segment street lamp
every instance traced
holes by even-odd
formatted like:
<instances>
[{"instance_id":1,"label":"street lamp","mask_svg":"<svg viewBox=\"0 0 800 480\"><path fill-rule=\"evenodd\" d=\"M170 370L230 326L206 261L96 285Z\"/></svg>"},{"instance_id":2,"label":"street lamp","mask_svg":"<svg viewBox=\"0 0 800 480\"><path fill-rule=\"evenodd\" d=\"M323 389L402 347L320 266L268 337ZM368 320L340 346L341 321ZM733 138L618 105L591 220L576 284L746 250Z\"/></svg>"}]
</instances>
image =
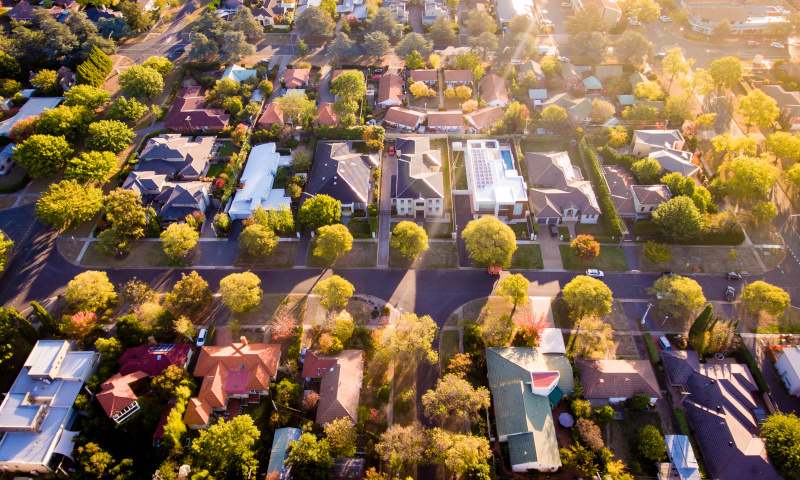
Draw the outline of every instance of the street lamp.
<instances>
[{"instance_id":1,"label":"street lamp","mask_svg":"<svg viewBox=\"0 0 800 480\"><path fill-rule=\"evenodd\" d=\"M655 306L651 303L648 303L646 310L642 316L641 319L641 325L644 326L645 324L647 315L652 307Z\"/></svg>"}]
</instances>

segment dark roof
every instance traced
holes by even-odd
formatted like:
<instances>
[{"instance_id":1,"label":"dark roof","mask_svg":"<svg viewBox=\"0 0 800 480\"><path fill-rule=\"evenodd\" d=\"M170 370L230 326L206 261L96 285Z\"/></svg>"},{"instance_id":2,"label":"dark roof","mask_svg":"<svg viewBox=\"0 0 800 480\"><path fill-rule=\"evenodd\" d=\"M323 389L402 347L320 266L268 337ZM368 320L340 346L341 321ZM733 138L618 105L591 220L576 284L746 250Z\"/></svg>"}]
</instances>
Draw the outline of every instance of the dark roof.
<instances>
[{"instance_id":1,"label":"dark roof","mask_svg":"<svg viewBox=\"0 0 800 480\"><path fill-rule=\"evenodd\" d=\"M143 345L127 349L122 355L119 360L120 368L120 373L123 375L137 371L142 371L151 376L156 376L163 372L166 368L172 365L177 365L181 366L186 363L192 350L192 345L188 344L157 344L155 345Z\"/></svg>"},{"instance_id":2,"label":"dark roof","mask_svg":"<svg viewBox=\"0 0 800 480\"><path fill-rule=\"evenodd\" d=\"M165 118L165 127L171 130L180 132L203 131L220 131L228 125L230 116L220 109L206 107L205 97L200 88L195 86L182 88Z\"/></svg>"},{"instance_id":3,"label":"dark roof","mask_svg":"<svg viewBox=\"0 0 800 480\"><path fill-rule=\"evenodd\" d=\"M589 399L628 398L641 393L651 398L661 398L659 385L649 360L604 360L590 361L578 359L576 365L580 371L581 381L584 391L584 396Z\"/></svg>"},{"instance_id":4,"label":"dark roof","mask_svg":"<svg viewBox=\"0 0 800 480\"><path fill-rule=\"evenodd\" d=\"M117 18L123 15L119 12L115 11L104 8L90 7L85 10L85 14L89 20L96 23L103 19L112 19Z\"/></svg>"},{"instance_id":5,"label":"dark roof","mask_svg":"<svg viewBox=\"0 0 800 480\"><path fill-rule=\"evenodd\" d=\"M661 357L668 379L672 385L686 385L688 379L693 373L699 369L699 360L696 352L692 351L661 351Z\"/></svg>"},{"instance_id":6,"label":"dark roof","mask_svg":"<svg viewBox=\"0 0 800 480\"><path fill-rule=\"evenodd\" d=\"M136 171L149 171L171 177L190 179L194 179L202 175L207 171L212 150L216 137L202 136L192 138L173 134L168 134L149 139L139 156L139 161L136 167Z\"/></svg>"},{"instance_id":7,"label":"dark roof","mask_svg":"<svg viewBox=\"0 0 800 480\"><path fill-rule=\"evenodd\" d=\"M351 142L319 142L316 149L314 163L305 191L311 195L326 194L346 204L353 203L368 203L372 168L377 166L377 159L370 155L353 152Z\"/></svg>"},{"instance_id":8,"label":"dark roof","mask_svg":"<svg viewBox=\"0 0 800 480\"><path fill-rule=\"evenodd\" d=\"M398 171L393 189L393 198L444 198L443 175L440 170L441 164L441 151L430 149L430 142L428 136L418 138L402 138L397 140L395 145L398 155Z\"/></svg>"},{"instance_id":9,"label":"dark roof","mask_svg":"<svg viewBox=\"0 0 800 480\"><path fill-rule=\"evenodd\" d=\"M204 196L203 184L199 182L191 182L184 184L177 184L164 189L154 200L159 216L166 221L170 222L182 220L188 215L192 214L197 211L201 210L201 202Z\"/></svg>"}]
</instances>

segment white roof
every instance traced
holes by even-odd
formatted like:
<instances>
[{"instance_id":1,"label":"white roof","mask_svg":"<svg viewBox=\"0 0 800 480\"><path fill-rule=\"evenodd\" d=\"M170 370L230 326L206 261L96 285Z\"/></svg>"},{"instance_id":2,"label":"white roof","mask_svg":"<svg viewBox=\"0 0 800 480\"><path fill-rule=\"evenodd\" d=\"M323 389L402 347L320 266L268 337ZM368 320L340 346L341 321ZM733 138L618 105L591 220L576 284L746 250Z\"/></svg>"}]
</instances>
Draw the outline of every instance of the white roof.
<instances>
[{"instance_id":1,"label":"white roof","mask_svg":"<svg viewBox=\"0 0 800 480\"><path fill-rule=\"evenodd\" d=\"M566 349L561 330L558 328L546 328L541 331L540 342L538 349L541 353L546 354L556 353L557 354L566 354Z\"/></svg>"},{"instance_id":2,"label":"white roof","mask_svg":"<svg viewBox=\"0 0 800 480\"><path fill-rule=\"evenodd\" d=\"M529 89L528 92L529 98L533 100L545 100L549 98L547 89Z\"/></svg>"},{"instance_id":3,"label":"white roof","mask_svg":"<svg viewBox=\"0 0 800 480\"><path fill-rule=\"evenodd\" d=\"M23 119L41 114L44 110L53 108L59 105L64 97L37 97L35 98L30 98L19 110L15 115L1 122L0 123L0 135L7 136L15 124Z\"/></svg>"},{"instance_id":4,"label":"white roof","mask_svg":"<svg viewBox=\"0 0 800 480\"><path fill-rule=\"evenodd\" d=\"M257 71L254 69L246 69L238 65L234 64L226 68L222 76L223 79L232 79L238 83L248 80L257 76Z\"/></svg>"},{"instance_id":5,"label":"white roof","mask_svg":"<svg viewBox=\"0 0 800 480\"><path fill-rule=\"evenodd\" d=\"M482 140L468 140L465 144L465 160L468 186L473 198L473 209L476 211L480 210L480 206L517 203L516 202L527 202L527 186L524 180L514 168L507 169L502 155L501 150L508 150L508 154L513 155L508 145L501 147L497 140L480 139Z\"/></svg>"},{"instance_id":6,"label":"white roof","mask_svg":"<svg viewBox=\"0 0 800 480\"><path fill-rule=\"evenodd\" d=\"M790 367L800 376L800 347L789 347L781 350L781 355L786 358L786 360Z\"/></svg>"},{"instance_id":7,"label":"white roof","mask_svg":"<svg viewBox=\"0 0 800 480\"><path fill-rule=\"evenodd\" d=\"M290 207L291 199L285 195L284 189L273 189L274 180L279 166L288 165L291 160L288 156L282 157L276 150L276 144L272 142L255 146L251 150L240 181L243 185L242 189L237 190L228 211L231 219L235 220L248 218L259 205L266 210L276 210Z\"/></svg>"}]
</instances>

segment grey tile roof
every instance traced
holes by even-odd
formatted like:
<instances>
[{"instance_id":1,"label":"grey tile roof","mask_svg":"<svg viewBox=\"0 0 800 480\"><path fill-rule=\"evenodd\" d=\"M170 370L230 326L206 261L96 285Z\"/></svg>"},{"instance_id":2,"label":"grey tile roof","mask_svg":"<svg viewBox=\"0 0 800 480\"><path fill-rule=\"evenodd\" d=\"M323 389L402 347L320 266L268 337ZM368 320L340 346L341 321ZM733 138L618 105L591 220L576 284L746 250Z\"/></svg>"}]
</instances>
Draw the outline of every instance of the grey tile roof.
<instances>
[{"instance_id":1,"label":"grey tile roof","mask_svg":"<svg viewBox=\"0 0 800 480\"><path fill-rule=\"evenodd\" d=\"M362 154L353 151L351 142L319 142L316 148L314 164L306 188L306 192L311 195L324 194L329 195L345 204L354 203L368 203L372 168L377 167L378 161L374 155Z\"/></svg>"},{"instance_id":2,"label":"grey tile roof","mask_svg":"<svg viewBox=\"0 0 800 480\"><path fill-rule=\"evenodd\" d=\"M154 200L159 215L165 220L169 222L179 221L196 211L203 211L203 199L207 196L208 185L201 182L187 182L172 185L163 190Z\"/></svg>"},{"instance_id":3,"label":"grey tile roof","mask_svg":"<svg viewBox=\"0 0 800 480\"><path fill-rule=\"evenodd\" d=\"M189 137L176 134L166 134L150 139L140 153L136 171L151 171L156 173L178 178L193 179L203 175L207 172L212 150L216 137L211 136Z\"/></svg>"},{"instance_id":4,"label":"grey tile roof","mask_svg":"<svg viewBox=\"0 0 800 480\"><path fill-rule=\"evenodd\" d=\"M394 188L394 198L444 198L444 188L443 175L440 169L441 165L441 151L430 149L430 142L428 137L420 137L418 138L404 138L398 139L395 146L398 154L398 171Z\"/></svg>"},{"instance_id":5,"label":"grey tile roof","mask_svg":"<svg viewBox=\"0 0 800 480\"><path fill-rule=\"evenodd\" d=\"M583 214L597 214L601 213L596 197L590 182L583 179L580 170L572 165L567 152L526 152L525 157L530 185L529 196L531 209L536 216L543 217L553 216L553 211L558 217L566 208L576 208Z\"/></svg>"},{"instance_id":6,"label":"grey tile roof","mask_svg":"<svg viewBox=\"0 0 800 480\"><path fill-rule=\"evenodd\" d=\"M575 366L580 370L581 384L584 389L584 396L588 399L628 398L641 393L651 398L661 398L660 388L654 372L649 360L606 360L590 361L578 359Z\"/></svg>"}]
</instances>

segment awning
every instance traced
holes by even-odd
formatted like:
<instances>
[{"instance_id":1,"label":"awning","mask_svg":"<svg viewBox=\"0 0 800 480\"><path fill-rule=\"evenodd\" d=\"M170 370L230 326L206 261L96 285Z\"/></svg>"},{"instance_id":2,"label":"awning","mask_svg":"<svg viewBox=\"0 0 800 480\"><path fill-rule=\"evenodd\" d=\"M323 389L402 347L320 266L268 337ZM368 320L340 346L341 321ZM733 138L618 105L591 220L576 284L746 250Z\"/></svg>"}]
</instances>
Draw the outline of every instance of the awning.
<instances>
[{"instance_id":1,"label":"awning","mask_svg":"<svg viewBox=\"0 0 800 480\"><path fill-rule=\"evenodd\" d=\"M58 453L64 456L74 460L72 455L74 448L74 437L80 432L76 432L64 430L54 450L54 453Z\"/></svg>"}]
</instances>

